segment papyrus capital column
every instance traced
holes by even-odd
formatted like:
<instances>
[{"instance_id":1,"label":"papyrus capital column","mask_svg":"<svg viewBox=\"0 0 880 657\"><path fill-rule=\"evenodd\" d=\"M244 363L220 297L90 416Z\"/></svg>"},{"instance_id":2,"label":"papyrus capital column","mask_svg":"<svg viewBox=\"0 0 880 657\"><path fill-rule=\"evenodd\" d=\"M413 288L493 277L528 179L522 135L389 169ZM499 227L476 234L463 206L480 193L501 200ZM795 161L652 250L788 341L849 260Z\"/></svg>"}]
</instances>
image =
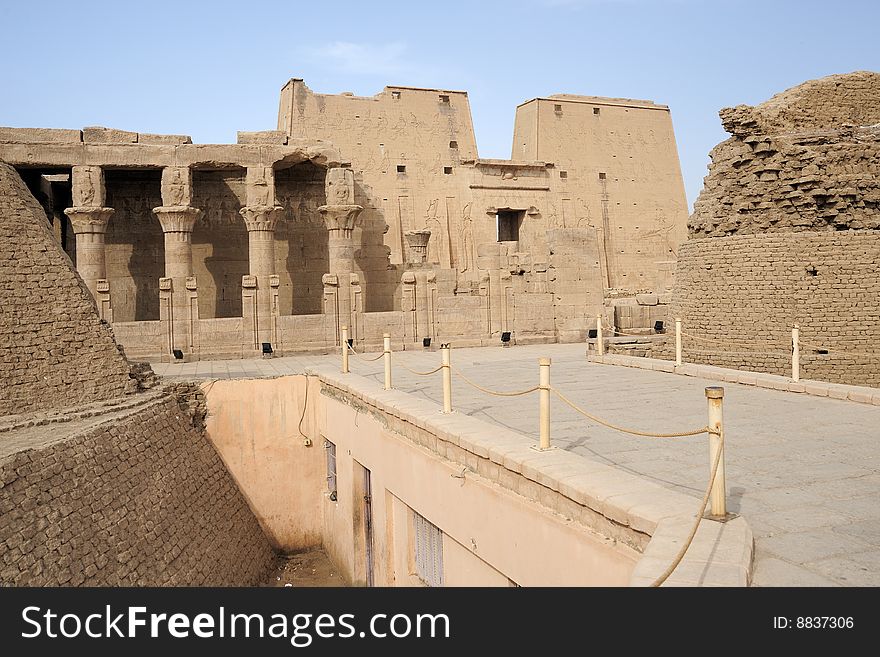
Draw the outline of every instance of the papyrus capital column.
<instances>
[{"instance_id":1,"label":"papyrus capital column","mask_svg":"<svg viewBox=\"0 0 880 657\"><path fill-rule=\"evenodd\" d=\"M328 170L325 182L325 193L328 203L318 208L328 232L329 275L337 277L338 285L336 292L336 332L338 344L339 326L346 325L352 327L353 338L355 325L352 319L352 311L351 274L354 269L354 256L355 246L352 238L354 229L358 226L363 207L354 203L354 177L351 169L333 168Z\"/></svg>"},{"instance_id":2,"label":"papyrus capital column","mask_svg":"<svg viewBox=\"0 0 880 657\"><path fill-rule=\"evenodd\" d=\"M426 263L428 246L432 231L424 229L423 230L407 231L404 235L408 246L407 269L402 276L402 309L408 314L409 320L406 328L408 340L417 341L427 337L434 337L435 316L434 299L436 291L436 275L432 267Z\"/></svg>"},{"instance_id":3,"label":"papyrus capital column","mask_svg":"<svg viewBox=\"0 0 880 657\"><path fill-rule=\"evenodd\" d=\"M106 280L105 236L109 220L114 212L113 208L105 207L106 193L103 169L97 166L74 166L71 175L73 207L65 209L75 235L77 270L96 301L101 318L110 321L109 302L109 287Z\"/></svg>"},{"instance_id":4,"label":"papyrus capital column","mask_svg":"<svg viewBox=\"0 0 880 657\"><path fill-rule=\"evenodd\" d=\"M178 349L186 353L196 352L198 344L198 322L197 285L193 273L192 250L192 233L197 221L203 214L202 210L191 207L193 195L191 170L187 167L167 167L163 169L161 189L163 205L152 209L161 225L164 236L165 254L165 277L160 279L160 319L166 324L169 352Z\"/></svg>"},{"instance_id":5,"label":"papyrus capital column","mask_svg":"<svg viewBox=\"0 0 880 657\"><path fill-rule=\"evenodd\" d=\"M76 260L77 270L95 299L99 300L98 289L100 281L106 283L106 269L105 236L109 220L114 212L114 208L100 207L72 207L65 210L65 214L69 217L76 241ZM104 316L107 313L101 312L102 319L110 319ZM102 289L108 289L106 285L101 285ZM102 309L101 303L98 310Z\"/></svg>"},{"instance_id":6,"label":"papyrus capital column","mask_svg":"<svg viewBox=\"0 0 880 657\"><path fill-rule=\"evenodd\" d=\"M408 257L408 262L417 265L425 264L427 256L427 249L431 234L431 230L420 230L408 231L404 234L407 244L409 252Z\"/></svg>"},{"instance_id":7,"label":"papyrus capital column","mask_svg":"<svg viewBox=\"0 0 880 657\"><path fill-rule=\"evenodd\" d=\"M278 351L278 334L275 319L277 307L278 278L275 274L275 229L284 212L283 206L271 206L260 205L242 207L240 213L245 222L248 233L249 259L249 275L243 277L242 285L244 342L251 348L258 349L262 342L272 342L274 350Z\"/></svg>"}]
</instances>

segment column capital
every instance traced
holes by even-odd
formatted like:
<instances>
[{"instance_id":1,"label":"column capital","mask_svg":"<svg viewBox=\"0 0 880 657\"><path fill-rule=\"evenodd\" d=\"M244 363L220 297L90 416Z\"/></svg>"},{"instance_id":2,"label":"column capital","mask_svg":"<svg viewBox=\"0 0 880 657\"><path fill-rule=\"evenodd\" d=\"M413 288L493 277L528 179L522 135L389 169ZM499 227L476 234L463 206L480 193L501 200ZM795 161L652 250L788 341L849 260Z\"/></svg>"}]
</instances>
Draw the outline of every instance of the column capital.
<instances>
[{"instance_id":1,"label":"column capital","mask_svg":"<svg viewBox=\"0 0 880 657\"><path fill-rule=\"evenodd\" d=\"M162 227L163 233L191 233L197 220L202 216L203 211L199 209L187 206L162 206L153 208L153 212L159 220Z\"/></svg>"},{"instance_id":2,"label":"column capital","mask_svg":"<svg viewBox=\"0 0 880 657\"><path fill-rule=\"evenodd\" d=\"M92 206L83 206L79 207L71 207L64 210L64 213L69 217L73 230L75 234L105 234L109 219L115 211L113 208Z\"/></svg>"},{"instance_id":3,"label":"column capital","mask_svg":"<svg viewBox=\"0 0 880 657\"><path fill-rule=\"evenodd\" d=\"M409 250L409 262L413 264L421 264L425 263L427 256L427 249L431 233L429 229L408 231L404 234Z\"/></svg>"},{"instance_id":4,"label":"column capital","mask_svg":"<svg viewBox=\"0 0 880 657\"><path fill-rule=\"evenodd\" d=\"M242 207L239 211L245 222L248 232L261 231L274 231L279 220L283 214L284 210L283 206L274 206L258 205L256 206L248 206Z\"/></svg>"},{"instance_id":5,"label":"column capital","mask_svg":"<svg viewBox=\"0 0 880 657\"><path fill-rule=\"evenodd\" d=\"M364 207L358 205L328 205L320 206L318 209L322 216L326 227L328 231L342 231L342 237L351 237L352 231L359 223L359 217Z\"/></svg>"}]
</instances>

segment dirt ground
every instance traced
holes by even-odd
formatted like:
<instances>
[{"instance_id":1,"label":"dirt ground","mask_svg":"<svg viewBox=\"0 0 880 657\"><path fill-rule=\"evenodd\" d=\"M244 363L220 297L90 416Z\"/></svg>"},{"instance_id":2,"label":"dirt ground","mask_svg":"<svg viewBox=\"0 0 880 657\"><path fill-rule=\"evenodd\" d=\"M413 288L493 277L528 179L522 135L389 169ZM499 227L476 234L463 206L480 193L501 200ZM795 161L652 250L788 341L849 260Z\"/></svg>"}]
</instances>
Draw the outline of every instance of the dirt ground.
<instances>
[{"instance_id":1,"label":"dirt ground","mask_svg":"<svg viewBox=\"0 0 880 657\"><path fill-rule=\"evenodd\" d=\"M348 585L344 578L334 567L322 548L280 558L267 586L280 587L290 585L294 587L343 587Z\"/></svg>"}]
</instances>

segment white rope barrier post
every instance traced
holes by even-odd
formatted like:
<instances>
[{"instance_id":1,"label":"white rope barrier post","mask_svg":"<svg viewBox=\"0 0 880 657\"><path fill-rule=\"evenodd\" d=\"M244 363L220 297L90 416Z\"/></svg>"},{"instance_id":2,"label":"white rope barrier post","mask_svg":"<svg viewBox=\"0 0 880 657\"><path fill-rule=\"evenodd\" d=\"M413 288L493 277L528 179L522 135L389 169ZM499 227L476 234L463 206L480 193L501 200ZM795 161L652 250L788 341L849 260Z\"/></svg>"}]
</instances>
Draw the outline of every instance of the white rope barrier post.
<instances>
[{"instance_id":1,"label":"white rope barrier post","mask_svg":"<svg viewBox=\"0 0 880 657\"><path fill-rule=\"evenodd\" d=\"M791 377L794 382L798 382L800 377L799 330L799 324L795 323L792 329L792 359L791 357L792 375Z\"/></svg>"},{"instance_id":2,"label":"white rope barrier post","mask_svg":"<svg viewBox=\"0 0 880 657\"><path fill-rule=\"evenodd\" d=\"M675 322L675 366L682 366L682 342L681 319L676 317Z\"/></svg>"},{"instance_id":3,"label":"white rope barrier post","mask_svg":"<svg viewBox=\"0 0 880 657\"><path fill-rule=\"evenodd\" d=\"M384 389L388 390L392 389L391 346L391 339L390 334L386 333L383 336L384 362Z\"/></svg>"},{"instance_id":4,"label":"white rope barrier post","mask_svg":"<svg viewBox=\"0 0 880 657\"><path fill-rule=\"evenodd\" d=\"M348 333L348 326L342 326L341 331L342 347L341 345L342 363L342 373L349 373L349 356Z\"/></svg>"},{"instance_id":5,"label":"white rope barrier post","mask_svg":"<svg viewBox=\"0 0 880 657\"><path fill-rule=\"evenodd\" d=\"M443 412L448 414L452 412L452 375L451 370L450 347L448 343L446 344L441 344L441 358L443 389Z\"/></svg>"},{"instance_id":6,"label":"white rope barrier post","mask_svg":"<svg viewBox=\"0 0 880 657\"><path fill-rule=\"evenodd\" d=\"M602 316L597 314L597 352L599 356L604 356L604 342L603 337Z\"/></svg>"},{"instance_id":7,"label":"white rope barrier post","mask_svg":"<svg viewBox=\"0 0 880 657\"><path fill-rule=\"evenodd\" d=\"M545 450L550 449L550 372L551 358L541 358L539 361L539 386L540 408L539 431L539 450Z\"/></svg>"},{"instance_id":8,"label":"white rope barrier post","mask_svg":"<svg viewBox=\"0 0 880 657\"><path fill-rule=\"evenodd\" d=\"M705 388L705 393L708 403L708 420L710 455L710 474L717 458L718 461L717 470L711 490L710 497L710 516L714 518L723 518L727 516L726 503L726 489L723 444L723 419L722 406L724 391L723 387L711 386Z\"/></svg>"}]
</instances>

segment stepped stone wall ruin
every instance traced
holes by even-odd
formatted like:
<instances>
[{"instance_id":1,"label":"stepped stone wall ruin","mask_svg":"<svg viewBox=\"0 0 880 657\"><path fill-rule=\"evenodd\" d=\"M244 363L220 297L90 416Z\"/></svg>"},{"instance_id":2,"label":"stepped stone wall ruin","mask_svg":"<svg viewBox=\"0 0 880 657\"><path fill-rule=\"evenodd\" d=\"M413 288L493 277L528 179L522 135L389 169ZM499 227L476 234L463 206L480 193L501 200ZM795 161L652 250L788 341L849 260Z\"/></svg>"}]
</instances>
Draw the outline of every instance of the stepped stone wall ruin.
<instances>
[{"instance_id":1,"label":"stepped stone wall ruin","mask_svg":"<svg viewBox=\"0 0 880 657\"><path fill-rule=\"evenodd\" d=\"M129 365L116 343L110 326L98 319L92 297L51 234L44 213L13 168L0 162L0 312L0 416L68 406L87 401L106 400L137 389L137 382L129 376Z\"/></svg>"},{"instance_id":2,"label":"stepped stone wall ruin","mask_svg":"<svg viewBox=\"0 0 880 657\"><path fill-rule=\"evenodd\" d=\"M134 410L78 429L75 421L0 434L0 544L5 544L0 563L0 585L55 586L248 586L264 584L277 559L254 515L198 421L179 395L165 395Z\"/></svg>"},{"instance_id":3,"label":"stepped stone wall ruin","mask_svg":"<svg viewBox=\"0 0 880 657\"><path fill-rule=\"evenodd\" d=\"M880 73L859 72L811 81L786 91L755 107L742 105L721 110L722 125L733 136L712 149L709 172L688 224L692 238L785 231L822 231L880 229Z\"/></svg>"},{"instance_id":4,"label":"stepped stone wall ruin","mask_svg":"<svg viewBox=\"0 0 880 657\"><path fill-rule=\"evenodd\" d=\"M690 238L680 247L671 315L680 317L688 333L684 339L684 360L780 374L791 373L791 326L801 325L801 377L842 383L880 385L880 199L880 73L859 72L809 81L754 107L740 106L720 111L723 125L733 136L712 150L708 177L689 222ZM671 340L653 353L672 358Z\"/></svg>"}]
</instances>

